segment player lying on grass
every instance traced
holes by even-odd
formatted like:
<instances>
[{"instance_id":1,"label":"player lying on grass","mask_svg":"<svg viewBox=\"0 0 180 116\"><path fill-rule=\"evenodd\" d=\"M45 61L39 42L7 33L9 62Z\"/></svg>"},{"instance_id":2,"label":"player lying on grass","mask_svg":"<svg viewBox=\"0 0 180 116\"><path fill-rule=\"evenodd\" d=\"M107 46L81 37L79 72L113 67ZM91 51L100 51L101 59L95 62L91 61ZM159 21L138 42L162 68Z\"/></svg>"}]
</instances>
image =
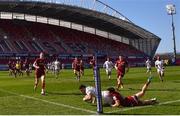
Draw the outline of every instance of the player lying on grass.
<instances>
[{"instance_id":1,"label":"player lying on grass","mask_svg":"<svg viewBox=\"0 0 180 116\"><path fill-rule=\"evenodd\" d=\"M95 103L96 99L96 95L97 95L95 91L95 87L90 86L80 85L79 90L86 96L83 97L83 101L94 103ZM112 105L112 102L113 100L109 93L109 91L102 91L102 98L105 106L106 105Z\"/></svg>"},{"instance_id":2,"label":"player lying on grass","mask_svg":"<svg viewBox=\"0 0 180 116\"><path fill-rule=\"evenodd\" d=\"M140 98L144 96L149 84L150 84L152 77L149 77L147 81L142 88L142 90L134 95L126 97L122 96L121 93L118 92L113 88L112 87L107 89L110 93L110 94L113 99L113 104L110 106L114 107L125 106L123 107L139 106L148 105L152 105L158 103L156 99L156 98L151 99L147 100L140 100Z\"/></svg>"}]
</instances>

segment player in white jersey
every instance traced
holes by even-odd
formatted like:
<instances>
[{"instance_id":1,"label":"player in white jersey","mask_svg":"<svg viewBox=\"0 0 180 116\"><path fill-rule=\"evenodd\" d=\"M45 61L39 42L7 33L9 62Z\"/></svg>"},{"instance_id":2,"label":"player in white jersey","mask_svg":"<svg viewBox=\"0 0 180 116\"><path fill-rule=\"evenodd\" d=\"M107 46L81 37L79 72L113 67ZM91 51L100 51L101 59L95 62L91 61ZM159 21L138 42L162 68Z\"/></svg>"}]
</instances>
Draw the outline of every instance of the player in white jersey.
<instances>
[{"instance_id":1,"label":"player in white jersey","mask_svg":"<svg viewBox=\"0 0 180 116\"><path fill-rule=\"evenodd\" d=\"M149 73L151 76L151 62L149 58L146 60L146 62L147 72L145 73Z\"/></svg>"},{"instance_id":2,"label":"player in white jersey","mask_svg":"<svg viewBox=\"0 0 180 116\"><path fill-rule=\"evenodd\" d=\"M105 67L106 73L107 74L109 79L111 78L112 67L113 69L114 65L112 62L111 60L110 62L110 58L106 58L108 59L104 62L103 67L104 69Z\"/></svg>"},{"instance_id":3,"label":"player in white jersey","mask_svg":"<svg viewBox=\"0 0 180 116\"><path fill-rule=\"evenodd\" d=\"M46 72L49 73L51 65L50 61L49 63L48 61L47 68Z\"/></svg>"},{"instance_id":4,"label":"player in white jersey","mask_svg":"<svg viewBox=\"0 0 180 116\"><path fill-rule=\"evenodd\" d=\"M83 101L92 102L90 103L95 103L96 97L97 96L96 92L95 87L90 86L86 87L85 85L80 85L80 87L79 88L82 93L86 95L83 97ZM109 93L109 91L103 91L101 92L102 96L102 99L104 103L104 105L112 105L113 100Z\"/></svg>"},{"instance_id":5,"label":"player in white jersey","mask_svg":"<svg viewBox=\"0 0 180 116\"><path fill-rule=\"evenodd\" d=\"M102 91L101 94L102 94L103 104L106 105L111 106L113 103L113 99L109 92L110 91L105 90L107 91Z\"/></svg>"},{"instance_id":6,"label":"player in white jersey","mask_svg":"<svg viewBox=\"0 0 180 116\"><path fill-rule=\"evenodd\" d=\"M54 62L54 67L56 78L58 78L61 67L61 64L58 60L57 58Z\"/></svg>"},{"instance_id":7,"label":"player in white jersey","mask_svg":"<svg viewBox=\"0 0 180 116\"><path fill-rule=\"evenodd\" d=\"M157 56L157 60L155 62L155 66L157 70L157 72L161 81L163 82L164 72L164 64L163 60L161 60L159 56Z\"/></svg>"}]
</instances>

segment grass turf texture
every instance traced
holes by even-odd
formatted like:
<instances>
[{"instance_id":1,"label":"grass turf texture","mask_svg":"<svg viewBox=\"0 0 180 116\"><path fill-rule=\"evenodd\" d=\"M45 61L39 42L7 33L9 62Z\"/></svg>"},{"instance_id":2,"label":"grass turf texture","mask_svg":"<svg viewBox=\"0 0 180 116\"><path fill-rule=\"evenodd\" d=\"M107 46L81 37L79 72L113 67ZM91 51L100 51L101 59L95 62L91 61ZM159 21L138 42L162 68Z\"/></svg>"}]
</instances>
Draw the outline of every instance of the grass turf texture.
<instances>
[{"instance_id":1,"label":"grass turf texture","mask_svg":"<svg viewBox=\"0 0 180 116\"><path fill-rule=\"evenodd\" d=\"M33 91L34 79L34 73L29 77L16 77L18 78L9 77L7 71L0 71L0 114L2 115L6 114L7 115L41 115L45 114L56 115L70 115L77 114L82 115L86 114L90 115L92 114L96 114L96 105L88 103L82 101L83 96L78 89L80 84L82 84L94 86L93 76L92 69L86 69L84 77L82 77L80 83L75 78L72 70L63 70L60 74L59 78L57 80L54 75L50 73L46 75L46 87L47 95L45 96L40 95L41 88L40 83L36 92ZM160 81L156 73L155 68L153 68L153 77L152 82L149 87L147 92L143 98L144 99L148 99L156 97L160 103L156 105L145 107L115 108L107 107L103 107L104 114L144 114L164 114L166 115L171 114L176 115L180 114L180 70L179 72L180 67L166 67L164 82L160 82ZM124 88L119 91L125 96L132 95L140 90L143 85L146 81L149 76L145 73L147 68L130 68L129 72L125 76L123 80L124 84ZM101 75L101 79L102 91L109 87L116 85L116 73L113 69L112 77L109 81L104 69L101 69L100 73Z\"/></svg>"}]
</instances>

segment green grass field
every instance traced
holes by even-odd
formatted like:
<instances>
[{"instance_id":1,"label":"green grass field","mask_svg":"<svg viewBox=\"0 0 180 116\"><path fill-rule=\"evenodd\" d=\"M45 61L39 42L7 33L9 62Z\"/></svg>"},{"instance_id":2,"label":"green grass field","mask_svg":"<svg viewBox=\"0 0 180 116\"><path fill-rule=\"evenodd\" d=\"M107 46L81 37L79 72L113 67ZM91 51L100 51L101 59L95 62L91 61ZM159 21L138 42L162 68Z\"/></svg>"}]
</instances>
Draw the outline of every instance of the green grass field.
<instances>
[{"instance_id":1,"label":"green grass field","mask_svg":"<svg viewBox=\"0 0 180 116\"><path fill-rule=\"evenodd\" d=\"M8 76L8 72L2 71L0 73L0 115L35 115L72 115L76 114L81 115L91 115L96 114L96 105L88 103L82 101L83 96L78 89L80 84L90 85L94 85L92 74L92 69L87 69L84 76L79 83L74 77L72 70L63 70L61 73L59 78L57 79L51 73L47 74L46 81L46 87L47 95L45 96L40 95L40 84L36 92L33 91L34 79L34 73L29 77L24 76L24 77L13 78ZM152 106L128 107L120 108L103 107L104 114L126 114L128 115L133 114L137 114L142 115L148 114L179 115L180 113L180 67L166 67L165 77L164 82L160 82L154 68L153 69L153 74L154 76L147 92L143 99L148 99L156 97L160 103ZM131 68L124 78L124 88L120 92L125 96L131 95L139 91L143 85L146 81L148 77L145 72L146 72L146 68ZM117 72L113 71L111 80L108 80L103 69L101 69L101 79L102 91L109 87L116 85L116 73Z\"/></svg>"}]
</instances>

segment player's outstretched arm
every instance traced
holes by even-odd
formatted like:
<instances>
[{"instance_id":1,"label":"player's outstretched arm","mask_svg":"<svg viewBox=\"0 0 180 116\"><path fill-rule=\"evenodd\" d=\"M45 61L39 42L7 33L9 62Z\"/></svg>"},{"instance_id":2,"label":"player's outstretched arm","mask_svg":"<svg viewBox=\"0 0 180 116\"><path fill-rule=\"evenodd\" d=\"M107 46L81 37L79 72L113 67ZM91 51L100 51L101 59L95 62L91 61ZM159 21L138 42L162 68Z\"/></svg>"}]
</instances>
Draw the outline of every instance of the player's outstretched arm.
<instances>
[{"instance_id":1,"label":"player's outstretched arm","mask_svg":"<svg viewBox=\"0 0 180 116\"><path fill-rule=\"evenodd\" d=\"M33 63L33 67L35 67L37 69L40 67L35 64L37 64L36 61Z\"/></svg>"},{"instance_id":2,"label":"player's outstretched arm","mask_svg":"<svg viewBox=\"0 0 180 116\"><path fill-rule=\"evenodd\" d=\"M119 100L115 100L115 103L112 105L110 106L115 107L119 107L120 105L120 101Z\"/></svg>"},{"instance_id":3,"label":"player's outstretched arm","mask_svg":"<svg viewBox=\"0 0 180 116\"><path fill-rule=\"evenodd\" d=\"M115 64L114 67L117 71L118 68L117 67L117 64Z\"/></svg>"},{"instance_id":4,"label":"player's outstretched arm","mask_svg":"<svg viewBox=\"0 0 180 116\"><path fill-rule=\"evenodd\" d=\"M89 95L85 95L83 99L83 101L85 101L95 103L95 97L93 97L90 93Z\"/></svg>"}]
</instances>

